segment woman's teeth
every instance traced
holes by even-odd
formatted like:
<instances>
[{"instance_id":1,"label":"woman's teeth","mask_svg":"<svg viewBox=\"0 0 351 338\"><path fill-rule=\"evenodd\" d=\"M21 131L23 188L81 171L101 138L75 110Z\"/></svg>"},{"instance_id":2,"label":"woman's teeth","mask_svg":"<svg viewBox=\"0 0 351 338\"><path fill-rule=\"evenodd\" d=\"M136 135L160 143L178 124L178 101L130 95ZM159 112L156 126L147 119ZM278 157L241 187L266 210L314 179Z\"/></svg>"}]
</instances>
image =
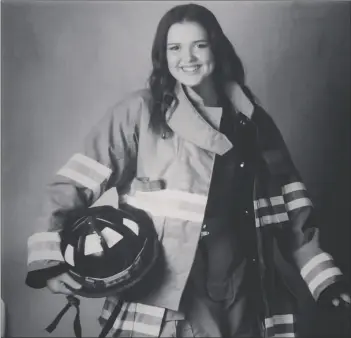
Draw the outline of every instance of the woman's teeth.
<instances>
[{"instance_id":1,"label":"woman's teeth","mask_svg":"<svg viewBox=\"0 0 351 338\"><path fill-rule=\"evenodd\" d=\"M185 72L190 73L196 72L200 67L199 65L198 65L194 66L184 66L180 68Z\"/></svg>"}]
</instances>

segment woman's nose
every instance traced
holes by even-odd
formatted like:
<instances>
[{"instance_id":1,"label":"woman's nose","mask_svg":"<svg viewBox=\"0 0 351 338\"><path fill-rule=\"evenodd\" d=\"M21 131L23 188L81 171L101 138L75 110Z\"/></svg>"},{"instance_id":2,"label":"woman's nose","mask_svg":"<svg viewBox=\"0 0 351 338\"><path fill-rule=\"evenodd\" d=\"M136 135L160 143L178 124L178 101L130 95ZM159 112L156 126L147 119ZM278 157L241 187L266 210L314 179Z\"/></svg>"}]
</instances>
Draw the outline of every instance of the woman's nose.
<instances>
[{"instance_id":1,"label":"woman's nose","mask_svg":"<svg viewBox=\"0 0 351 338\"><path fill-rule=\"evenodd\" d=\"M185 48L183 51L182 55L182 59L183 63L188 62L190 62L196 59L196 58L193 52L192 48Z\"/></svg>"}]
</instances>

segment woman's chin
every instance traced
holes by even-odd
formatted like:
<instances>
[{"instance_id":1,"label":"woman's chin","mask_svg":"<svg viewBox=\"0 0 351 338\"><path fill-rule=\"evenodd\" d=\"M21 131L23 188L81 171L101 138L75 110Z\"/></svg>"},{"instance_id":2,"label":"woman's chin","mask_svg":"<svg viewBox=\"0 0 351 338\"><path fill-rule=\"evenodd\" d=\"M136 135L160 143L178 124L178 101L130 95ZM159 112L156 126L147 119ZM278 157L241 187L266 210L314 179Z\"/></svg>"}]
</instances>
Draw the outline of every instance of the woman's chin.
<instances>
[{"instance_id":1,"label":"woman's chin","mask_svg":"<svg viewBox=\"0 0 351 338\"><path fill-rule=\"evenodd\" d=\"M190 79L192 78L189 78L185 79L179 79L179 82L184 85L188 87L190 87L194 88L199 86L203 83L203 79L202 78L198 78Z\"/></svg>"}]
</instances>

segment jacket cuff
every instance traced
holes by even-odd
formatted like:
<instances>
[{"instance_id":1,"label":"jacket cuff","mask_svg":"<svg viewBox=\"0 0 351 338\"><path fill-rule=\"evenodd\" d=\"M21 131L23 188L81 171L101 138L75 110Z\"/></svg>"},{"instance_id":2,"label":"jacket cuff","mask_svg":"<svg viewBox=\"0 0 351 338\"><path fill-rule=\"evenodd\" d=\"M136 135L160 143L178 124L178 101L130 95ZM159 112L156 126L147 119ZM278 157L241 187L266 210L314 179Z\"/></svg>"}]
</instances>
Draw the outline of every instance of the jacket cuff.
<instances>
[{"instance_id":1,"label":"jacket cuff","mask_svg":"<svg viewBox=\"0 0 351 338\"><path fill-rule=\"evenodd\" d=\"M36 288L41 288L46 286L47 280L62 273L67 269L64 258L61 252L60 242L61 242L60 234L57 232L38 232L28 238L28 257L27 261L28 269L28 273L26 279L26 284L31 287Z\"/></svg>"},{"instance_id":2,"label":"jacket cuff","mask_svg":"<svg viewBox=\"0 0 351 338\"><path fill-rule=\"evenodd\" d=\"M55 265L46 267L46 268L29 271L27 274L25 282L28 286L33 288L38 289L46 287L47 281L52 278L57 276L67 271L67 265L65 264L58 264L56 263Z\"/></svg>"},{"instance_id":3,"label":"jacket cuff","mask_svg":"<svg viewBox=\"0 0 351 338\"><path fill-rule=\"evenodd\" d=\"M320 294L318 301L319 304L325 306L329 307L332 303L332 301L335 297L339 297L342 293L349 293L350 288L346 280L344 279L340 281L337 281L334 283L325 288Z\"/></svg>"},{"instance_id":4,"label":"jacket cuff","mask_svg":"<svg viewBox=\"0 0 351 338\"><path fill-rule=\"evenodd\" d=\"M300 273L302 277L306 283L314 299L315 299L317 302L322 292L331 285L335 283L343 280L343 276L341 271L334 263L332 256L322 251L310 257L302 264L300 269Z\"/></svg>"},{"instance_id":5,"label":"jacket cuff","mask_svg":"<svg viewBox=\"0 0 351 338\"><path fill-rule=\"evenodd\" d=\"M28 257L27 262L29 270L35 270L34 266L43 264L40 262L45 262L44 265L49 261L64 262L64 258L61 252L60 244L61 240L59 232L39 232L34 234L28 238Z\"/></svg>"}]
</instances>

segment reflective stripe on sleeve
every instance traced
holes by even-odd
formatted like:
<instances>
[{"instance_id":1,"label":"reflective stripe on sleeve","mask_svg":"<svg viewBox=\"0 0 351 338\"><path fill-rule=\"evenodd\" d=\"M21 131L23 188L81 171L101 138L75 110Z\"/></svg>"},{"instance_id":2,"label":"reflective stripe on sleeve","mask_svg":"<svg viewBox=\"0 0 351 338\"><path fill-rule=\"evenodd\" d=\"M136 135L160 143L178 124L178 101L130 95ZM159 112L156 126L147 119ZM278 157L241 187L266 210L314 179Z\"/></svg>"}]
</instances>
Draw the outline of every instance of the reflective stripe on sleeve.
<instances>
[{"instance_id":1,"label":"reflective stripe on sleeve","mask_svg":"<svg viewBox=\"0 0 351 338\"><path fill-rule=\"evenodd\" d=\"M301 268L300 273L302 277L306 283L312 295L317 299L320 291L325 287L325 284L328 284L328 280L336 277L342 275L342 273L339 268L335 266L332 256L324 252L322 252L308 260L305 265Z\"/></svg>"},{"instance_id":2,"label":"reflective stripe on sleeve","mask_svg":"<svg viewBox=\"0 0 351 338\"><path fill-rule=\"evenodd\" d=\"M294 323L294 316L291 314L286 314L284 315L275 315L271 317L265 319L265 323L266 327L271 327L275 325L284 324L289 324Z\"/></svg>"},{"instance_id":3,"label":"reflective stripe on sleeve","mask_svg":"<svg viewBox=\"0 0 351 338\"><path fill-rule=\"evenodd\" d=\"M54 251L46 250L42 250L39 252L32 252L28 255L27 264L30 264L36 261L47 260L64 261L61 251Z\"/></svg>"},{"instance_id":4,"label":"reflective stripe on sleeve","mask_svg":"<svg viewBox=\"0 0 351 338\"><path fill-rule=\"evenodd\" d=\"M163 318L165 310L166 309L158 307L146 305L145 304L137 303L136 306L136 311L139 313L147 314L153 316L160 317L158 318Z\"/></svg>"},{"instance_id":5,"label":"reflective stripe on sleeve","mask_svg":"<svg viewBox=\"0 0 351 338\"><path fill-rule=\"evenodd\" d=\"M335 267L331 268L329 268L322 271L309 283L308 282L308 286L312 294L314 294L317 288L326 281L330 278L337 276L342 275L342 273L339 268Z\"/></svg>"},{"instance_id":6,"label":"reflective stripe on sleeve","mask_svg":"<svg viewBox=\"0 0 351 338\"><path fill-rule=\"evenodd\" d=\"M45 260L49 260L64 261L61 251L60 246L60 235L56 232L41 232L34 234L28 238L28 254L27 263L29 264L36 261Z\"/></svg>"},{"instance_id":7,"label":"reflective stripe on sleeve","mask_svg":"<svg viewBox=\"0 0 351 338\"><path fill-rule=\"evenodd\" d=\"M270 200L262 198L254 201L254 205L256 211L257 210L260 208L284 204L284 201L283 196L275 196L268 199Z\"/></svg>"},{"instance_id":8,"label":"reflective stripe on sleeve","mask_svg":"<svg viewBox=\"0 0 351 338\"><path fill-rule=\"evenodd\" d=\"M111 174L111 169L92 159L84 155L80 154L74 154L64 167L59 170L56 174L63 176L72 180L92 190L97 189Z\"/></svg>"},{"instance_id":9,"label":"reflective stripe on sleeve","mask_svg":"<svg viewBox=\"0 0 351 338\"><path fill-rule=\"evenodd\" d=\"M114 322L112 330L117 331L124 334L125 333L131 334L137 336L141 334L152 337L158 337L160 333L163 317L165 312L165 308L156 307L143 304L125 302L122 307L121 311ZM101 315L104 320L108 320L114 307L114 300L108 297L105 302Z\"/></svg>"},{"instance_id":10,"label":"reflective stripe on sleeve","mask_svg":"<svg viewBox=\"0 0 351 338\"><path fill-rule=\"evenodd\" d=\"M286 207L288 211L292 211L296 209L308 206L313 206L312 201L308 198L307 193L307 191L305 185L301 182L295 182L290 184L282 186L282 191L286 205Z\"/></svg>"},{"instance_id":11,"label":"reflective stripe on sleeve","mask_svg":"<svg viewBox=\"0 0 351 338\"><path fill-rule=\"evenodd\" d=\"M308 197L305 185L301 182L293 182L282 187L282 195L279 195L268 198L261 198L254 201L254 208L256 216L256 227L272 224L278 224L284 222L289 221L290 217L290 213L304 207L309 207L314 206Z\"/></svg>"},{"instance_id":12,"label":"reflective stripe on sleeve","mask_svg":"<svg viewBox=\"0 0 351 338\"><path fill-rule=\"evenodd\" d=\"M286 202L287 210L290 211L307 206L311 206L313 205L310 199L308 198L299 198L287 203Z\"/></svg>"},{"instance_id":13,"label":"reflective stripe on sleeve","mask_svg":"<svg viewBox=\"0 0 351 338\"><path fill-rule=\"evenodd\" d=\"M328 254L324 252L323 252L311 258L301 269L300 273L303 278L307 278L305 277L314 269L319 265L324 262L333 260L332 259L332 257Z\"/></svg>"},{"instance_id":14,"label":"reflective stripe on sleeve","mask_svg":"<svg viewBox=\"0 0 351 338\"><path fill-rule=\"evenodd\" d=\"M283 213L279 214L275 214L266 216L262 216L261 219L263 225L276 224L278 224L282 222L290 220L287 214L287 213Z\"/></svg>"},{"instance_id":15,"label":"reflective stripe on sleeve","mask_svg":"<svg viewBox=\"0 0 351 338\"><path fill-rule=\"evenodd\" d=\"M28 246L30 247L35 245L38 243L47 242L56 243L60 243L60 236L58 232L39 232L32 235L28 238Z\"/></svg>"},{"instance_id":16,"label":"reflective stripe on sleeve","mask_svg":"<svg viewBox=\"0 0 351 338\"><path fill-rule=\"evenodd\" d=\"M284 185L282 189L284 194L289 194L289 193L301 190L306 190L306 189L305 185L301 182L294 182L286 185Z\"/></svg>"},{"instance_id":17,"label":"reflective stripe on sleeve","mask_svg":"<svg viewBox=\"0 0 351 338\"><path fill-rule=\"evenodd\" d=\"M293 314L283 314L279 315L274 315L271 317L265 319L266 335L268 337L296 337L295 322L295 318Z\"/></svg>"}]
</instances>

